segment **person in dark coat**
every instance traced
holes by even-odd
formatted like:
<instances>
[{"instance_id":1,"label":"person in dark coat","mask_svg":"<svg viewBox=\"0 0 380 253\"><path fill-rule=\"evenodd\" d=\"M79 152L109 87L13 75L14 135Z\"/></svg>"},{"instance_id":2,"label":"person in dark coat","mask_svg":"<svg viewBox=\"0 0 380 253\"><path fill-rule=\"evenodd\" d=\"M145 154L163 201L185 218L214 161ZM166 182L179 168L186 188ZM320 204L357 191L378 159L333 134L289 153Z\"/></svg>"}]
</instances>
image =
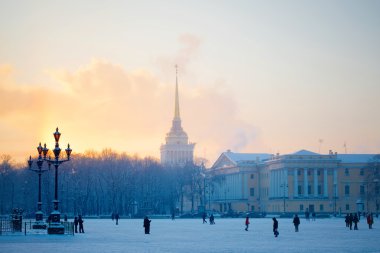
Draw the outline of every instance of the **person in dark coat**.
<instances>
[{"instance_id":1,"label":"person in dark coat","mask_svg":"<svg viewBox=\"0 0 380 253\"><path fill-rule=\"evenodd\" d=\"M249 216L247 214L246 218L245 223L246 226L245 231L248 231L249 224L250 224L249 220Z\"/></svg>"},{"instance_id":2,"label":"person in dark coat","mask_svg":"<svg viewBox=\"0 0 380 253\"><path fill-rule=\"evenodd\" d=\"M373 219L373 215L368 213L367 218L367 223L369 227L369 229L372 229Z\"/></svg>"},{"instance_id":3,"label":"person in dark coat","mask_svg":"<svg viewBox=\"0 0 380 253\"><path fill-rule=\"evenodd\" d=\"M150 226L151 220L149 220L147 216L145 216L143 224L143 226L145 229L145 234L150 234Z\"/></svg>"},{"instance_id":4,"label":"person in dark coat","mask_svg":"<svg viewBox=\"0 0 380 253\"><path fill-rule=\"evenodd\" d=\"M74 221L75 234L76 233L78 233L78 217L75 216Z\"/></svg>"},{"instance_id":5,"label":"person in dark coat","mask_svg":"<svg viewBox=\"0 0 380 253\"><path fill-rule=\"evenodd\" d=\"M115 214L116 225L118 225L118 221L120 217L118 213Z\"/></svg>"},{"instance_id":6,"label":"person in dark coat","mask_svg":"<svg viewBox=\"0 0 380 253\"><path fill-rule=\"evenodd\" d=\"M214 219L215 219L213 214L211 214L209 219L210 223L210 225L214 225L215 223Z\"/></svg>"},{"instance_id":7,"label":"person in dark coat","mask_svg":"<svg viewBox=\"0 0 380 253\"><path fill-rule=\"evenodd\" d=\"M314 212L312 212L312 220L315 221L316 219L316 213Z\"/></svg>"},{"instance_id":8,"label":"person in dark coat","mask_svg":"<svg viewBox=\"0 0 380 253\"><path fill-rule=\"evenodd\" d=\"M349 226L350 230L352 230L353 218L353 217L352 213L350 213L348 221L349 222Z\"/></svg>"},{"instance_id":9,"label":"person in dark coat","mask_svg":"<svg viewBox=\"0 0 380 253\"><path fill-rule=\"evenodd\" d=\"M207 216L205 212L202 214L203 224L206 223L207 223L206 218Z\"/></svg>"},{"instance_id":10,"label":"person in dark coat","mask_svg":"<svg viewBox=\"0 0 380 253\"><path fill-rule=\"evenodd\" d=\"M78 218L79 228L79 233L84 233L84 229L83 225L84 221L81 215L80 214Z\"/></svg>"},{"instance_id":11,"label":"person in dark coat","mask_svg":"<svg viewBox=\"0 0 380 253\"><path fill-rule=\"evenodd\" d=\"M272 219L273 221L273 232L276 238L277 237L278 237L279 234L278 229L278 223L277 219L273 217Z\"/></svg>"},{"instance_id":12,"label":"person in dark coat","mask_svg":"<svg viewBox=\"0 0 380 253\"><path fill-rule=\"evenodd\" d=\"M356 212L353 218L354 228L354 230L358 230L358 228L357 224L359 221L358 214L357 216Z\"/></svg>"},{"instance_id":13,"label":"person in dark coat","mask_svg":"<svg viewBox=\"0 0 380 253\"><path fill-rule=\"evenodd\" d=\"M345 219L346 227L349 227L349 214L346 214Z\"/></svg>"},{"instance_id":14,"label":"person in dark coat","mask_svg":"<svg viewBox=\"0 0 380 253\"><path fill-rule=\"evenodd\" d=\"M293 223L295 228L295 232L297 232L300 230L298 228L300 224L300 220L297 214L296 214L293 220Z\"/></svg>"}]
</instances>

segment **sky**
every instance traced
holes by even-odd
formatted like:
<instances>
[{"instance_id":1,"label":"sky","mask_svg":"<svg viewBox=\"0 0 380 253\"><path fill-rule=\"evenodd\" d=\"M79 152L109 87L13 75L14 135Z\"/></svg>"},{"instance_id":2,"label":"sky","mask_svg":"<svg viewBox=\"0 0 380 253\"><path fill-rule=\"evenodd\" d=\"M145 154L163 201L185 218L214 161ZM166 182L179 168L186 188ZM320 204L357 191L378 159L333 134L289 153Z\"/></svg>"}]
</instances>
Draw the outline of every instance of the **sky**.
<instances>
[{"instance_id":1,"label":"sky","mask_svg":"<svg viewBox=\"0 0 380 253\"><path fill-rule=\"evenodd\" d=\"M330 149L340 153L380 153L380 120L378 116L380 87L380 1L205 1L31 1L5 0L0 2L0 154L10 154L15 161L23 162L31 154L35 154L39 142L46 143L51 148L54 144L53 133L57 125L62 133L61 144L63 148L69 141L74 153L111 148L117 151L159 158L159 149L170 129L174 113L175 63L179 65L178 78L182 126L189 136L190 141L196 143L195 156L208 158L210 166L222 152L229 149L235 152L290 153L303 149L327 154Z\"/></svg>"}]
</instances>

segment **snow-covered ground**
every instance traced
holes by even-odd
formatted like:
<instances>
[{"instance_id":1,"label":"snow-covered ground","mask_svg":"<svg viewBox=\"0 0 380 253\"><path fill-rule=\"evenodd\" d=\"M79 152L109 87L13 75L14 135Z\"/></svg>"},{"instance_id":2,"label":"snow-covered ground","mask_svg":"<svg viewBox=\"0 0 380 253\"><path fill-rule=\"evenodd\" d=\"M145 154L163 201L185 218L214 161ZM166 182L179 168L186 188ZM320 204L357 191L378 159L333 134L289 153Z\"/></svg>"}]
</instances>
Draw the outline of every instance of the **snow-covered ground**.
<instances>
[{"instance_id":1,"label":"snow-covered ground","mask_svg":"<svg viewBox=\"0 0 380 253\"><path fill-rule=\"evenodd\" d=\"M194 253L203 252L273 252L284 253L289 252L293 253L302 252L312 253L317 252L342 252L346 253L353 252L380 252L380 219L375 219L374 228L370 231L364 219L359 223L359 231L351 231L346 228L343 219L324 219L308 222L302 219L299 232L295 234L291 219L279 219L279 230L280 234L278 238L274 238L272 231L272 221L269 217L264 219L251 219L251 224L248 233L244 229L244 219L216 219L216 225L202 224L202 219L178 219L174 221L167 219L152 219L151 226L151 234L145 236L141 220L120 220L118 226L110 220L103 220L89 219L85 220L85 234L78 234L74 236L44 235L7 235L0 236L0 253L25 253L42 252L59 253L63 252L76 253L141 252L179 252L183 253L190 252Z\"/></svg>"}]
</instances>

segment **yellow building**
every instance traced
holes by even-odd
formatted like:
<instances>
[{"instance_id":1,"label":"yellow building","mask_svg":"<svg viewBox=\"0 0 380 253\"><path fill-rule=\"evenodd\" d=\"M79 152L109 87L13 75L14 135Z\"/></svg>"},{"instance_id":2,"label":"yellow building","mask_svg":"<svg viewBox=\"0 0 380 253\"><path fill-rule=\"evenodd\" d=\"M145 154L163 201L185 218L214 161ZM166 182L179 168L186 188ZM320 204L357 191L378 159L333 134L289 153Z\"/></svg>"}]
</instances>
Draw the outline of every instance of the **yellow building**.
<instances>
[{"instance_id":1,"label":"yellow building","mask_svg":"<svg viewBox=\"0 0 380 253\"><path fill-rule=\"evenodd\" d=\"M234 211L239 212L249 211L271 213L296 213L308 211L322 213L341 213L367 211L375 212L379 211L379 203L377 198L370 198L369 190L375 189L378 197L379 186L377 178L369 177L369 163L375 155L371 154L338 154L330 151L329 154L319 154L304 150L295 153L282 155L262 154L253 154L234 153L230 151L223 152L208 172L210 180L209 203L211 209L222 212Z\"/></svg>"}]
</instances>

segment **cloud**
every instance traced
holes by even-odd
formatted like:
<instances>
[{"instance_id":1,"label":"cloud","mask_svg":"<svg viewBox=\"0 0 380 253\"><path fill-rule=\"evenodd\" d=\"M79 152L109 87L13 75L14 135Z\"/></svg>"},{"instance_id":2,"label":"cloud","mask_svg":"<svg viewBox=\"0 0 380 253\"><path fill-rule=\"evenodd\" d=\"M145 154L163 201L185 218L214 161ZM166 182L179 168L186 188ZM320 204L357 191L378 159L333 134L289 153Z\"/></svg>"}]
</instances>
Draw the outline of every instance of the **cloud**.
<instances>
[{"instance_id":1,"label":"cloud","mask_svg":"<svg viewBox=\"0 0 380 253\"><path fill-rule=\"evenodd\" d=\"M95 59L88 64L73 72L62 70L58 71L50 70L49 73L53 80L60 83L64 89L57 89L44 85L27 87L14 83L10 66L0 68L0 118L1 140L0 153L7 153L18 150L19 158L35 152L34 148L40 140L53 147L52 133L58 125L62 134L62 143L70 142L74 151L83 152L88 149L100 150L107 147L126 152L159 157L159 148L170 128L174 110L174 85L161 82L157 77L147 70L126 71L123 67L103 60ZM212 162L223 150L243 151L257 141L257 129L237 119L237 108L235 99L230 94L217 89L217 85L211 88L205 85L189 87L181 84L180 89L180 105L183 127L189 136L189 140L196 143L196 156L207 156Z\"/></svg>"}]
</instances>

